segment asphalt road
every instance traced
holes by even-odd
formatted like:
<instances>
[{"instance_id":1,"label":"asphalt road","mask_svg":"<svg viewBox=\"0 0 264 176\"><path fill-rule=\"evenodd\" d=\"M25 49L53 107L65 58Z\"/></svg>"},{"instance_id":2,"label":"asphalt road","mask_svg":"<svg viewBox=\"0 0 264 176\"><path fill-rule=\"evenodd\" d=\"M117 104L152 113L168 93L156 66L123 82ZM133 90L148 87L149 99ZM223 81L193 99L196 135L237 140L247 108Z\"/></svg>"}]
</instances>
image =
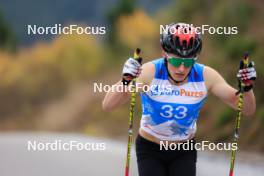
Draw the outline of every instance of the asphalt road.
<instances>
[{"instance_id":1,"label":"asphalt road","mask_svg":"<svg viewBox=\"0 0 264 176\"><path fill-rule=\"evenodd\" d=\"M117 142L106 139L100 139L83 136L78 134L50 133L34 133L18 132L16 133L0 133L0 175L3 176L82 176L120 176L124 175L124 170L126 150L126 143ZM229 165L229 155L225 155L225 153L203 152L199 152L198 155L197 171L199 176L221 176L228 175ZM239 152L235 170L235 176L264 176L264 157L260 155L250 154L240 154L243 152ZM81 143L86 144L87 150L82 150L80 151L73 147L71 151L55 149L53 144L53 150L45 151L42 147L48 143L54 143L56 140L58 145L68 143L74 140L73 144ZM137 171L135 153L133 148L130 176L138 176ZM40 149L37 151L33 151L34 140ZM29 151L29 141L32 145Z\"/></svg>"}]
</instances>

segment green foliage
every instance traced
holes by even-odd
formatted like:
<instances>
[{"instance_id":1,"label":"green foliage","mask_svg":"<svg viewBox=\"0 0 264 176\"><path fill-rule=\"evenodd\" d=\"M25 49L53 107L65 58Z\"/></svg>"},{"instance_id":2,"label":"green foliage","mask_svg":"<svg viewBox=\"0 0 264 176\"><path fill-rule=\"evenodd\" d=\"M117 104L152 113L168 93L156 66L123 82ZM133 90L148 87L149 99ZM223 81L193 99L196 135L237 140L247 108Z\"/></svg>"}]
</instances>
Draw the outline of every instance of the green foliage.
<instances>
[{"instance_id":1,"label":"green foliage","mask_svg":"<svg viewBox=\"0 0 264 176\"><path fill-rule=\"evenodd\" d=\"M1 81L0 86L0 106L1 118L7 117L14 113L23 116L25 108L32 112L39 106L46 102L64 95L68 88L73 84L94 77L100 70L102 63L102 52L96 40L90 37L84 36L61 36L53 41L52 43L44 45L39 44L27 50L26 52L22 50L15 54L7 53L9 54L0 53L0 66L1 64L0 70L1 74L0 77Z\"/></svg>"},{"instance_id":2,"label":"green foliage","mask_svg":"<svg viewBox=\"0 0 264 176\"><path fill-rule=\"evenodd\" d=\"M226 54L231 58L236 60L237 61L241 59L241 57L245 51L249 51L250 53L254 53L255 49L257 45L255 40L253 38L245 37L238 35L233 37L232 37L228 40L227 40L223 46L223 49Z\"/></svg>"},{"instance_id":3,"label":"green foliage","mask_svg":"<svg viewBox=\"0 0 264 176\"><path fill-rule=\"evenodd\" d=\"M133 0L120 0L114 8L109 12L108 17L108 21L110 25L115 24L115 23L119 17L123 16L121 15L126 15L130 14L134 11L135 7L135 4Z\"/></svg>"},{"instance_id":4,"label":"green foliage","mask_svg":"<svg viewBox=\"0 0 264 176\"><path fill-rule=\"evenodd\" d=\"M250 4L243 0L241 1L234 0L230 1L217 1L213 7L214 8L212 11L211 22L220 26L234 26L238 27L240 33L246 31L249 26L250 21L254 13L253 8Z\"/></svg>"},{"instance_id":5,"label":"green foliage","mask_svg":"<svg viewBox=\"0 0 264 176\"><path fill-rule=\"evenodd\" d=\"M211 19L210 20L211 24L218 26L233 27L237 27L238 31L238 34L230 35L217 35L213 37L215 43L217 48L218 47L224 51L230 58L240 58L241 54L247 51L253 52L256 46L255 39L251 36L246 36L245 33L250 26L251 20L254 13L253 7L244 0L240 1L233 0L235 1L217 1L217 2L212 11Z\"/></svg>"},{"instance_id":6,"label":"green foliage","mask_svg":"<svg viewBox=\"0 0 264 176\"><path fill-rule=\"evenodd\" d=\"M260 109L257 114L257 115L259 119L260 119L263 124L264 124L264 106L263 105L258 108Z\"/></svg>"},{"instance_id":7,"label":"green foliage","mask_svg":"<svg viewBox=\"0 0 264 176\"><path fill-rule=\"evenodd\" d=\"M215 127L220 128L231 122L233 118L234 120L235 116L235 112L234 114L235 111L230 108L226 108L225 110L221 111L221 112L215 122Z\"/></svg>"},{"instance_id":8,"label":"green foliage","mask_svg":"<svg viewBox=\"0 0 264 176\"><path fill-rule=\"evenodd\" d=\"M194 1L182 0L177 0L179 1L175 1L173 5L171 7L171 15L174 19L174 21L182 22L184 21L190 23L195 22L195 16L196 16L205 8L203 7L207 7L207 3L211 3L205 0L198 0Z\"/></svg>"},{"instance_id":9,"label":"green foliage","mask_svg":"<svg viewBox=\"0 0 264 176\"><path fill-rule=\"evenodd\" d=\"M238 34L229 36L225 35L218 35L212 36L212 38L220 49L232 58L238 58L244 51L248 50L253 52L256 46L255 39L250 36L249 37L245 37L244 33L250 25L251 19L254 14L254 11L252 5L243 0L241 1L234 0L230 1L219 1L211 2L210 0L206 0L188 1L180 0L175 2L171 9L171 13L174 18L173 21L181 21L189 23L197 24L201 23L206 24L217 27L217 26L230 27L238 27Z\"/></svg>"},{"instance_id":10,"label":"green foliage","mask_svg":"<svg viewBox=\"0 0 264 176\"><path fill-rule=\"evenodd\" d=\"M4 20L4 19L1 12L0 13L0 48L3 48L9 50L14 50L16 47L16 39L11 29Z\"/></svg>"},{"instance_id":11,"label":"green foliage","mask_svg":"<svg viewBox=\"0 0 264 176\"><path fill-rule=\"evenodd\" d=\"M121 16L126 15L132 14L135 9L135 2L132 0L119 0L119 1L115 7L114 5L114 8L108 12L107 16L108 26L109 24L108 42L111 44L110 47L114 47L119 48L121 47L117 45L120 44L118 41L117 29L116 28L116 23Z\"/></svg>"}]
</instances>

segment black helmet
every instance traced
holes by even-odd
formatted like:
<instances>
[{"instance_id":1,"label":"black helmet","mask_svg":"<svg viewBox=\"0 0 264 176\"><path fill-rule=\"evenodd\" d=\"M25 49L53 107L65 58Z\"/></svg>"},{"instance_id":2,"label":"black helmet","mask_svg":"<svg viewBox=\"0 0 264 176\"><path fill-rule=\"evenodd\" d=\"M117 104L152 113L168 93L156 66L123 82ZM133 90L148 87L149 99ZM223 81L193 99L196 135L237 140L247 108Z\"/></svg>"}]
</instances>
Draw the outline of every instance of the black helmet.
<instances>
[{"instance_id":1,"label":"black helmet","mask_svg":"<svg viewBox=\"0 0 264 176\"><path fill-rule=\"evenodd\" d=\"M191 57L196 55L199 54L202 48L202 44L201 35L197 33L195 27L185 23L174 23L169 25L166 31L161 34L160 42L162 47L165 52L175 54L181 57L188 58L186 57Z\"/></svg>"}]
</instances>

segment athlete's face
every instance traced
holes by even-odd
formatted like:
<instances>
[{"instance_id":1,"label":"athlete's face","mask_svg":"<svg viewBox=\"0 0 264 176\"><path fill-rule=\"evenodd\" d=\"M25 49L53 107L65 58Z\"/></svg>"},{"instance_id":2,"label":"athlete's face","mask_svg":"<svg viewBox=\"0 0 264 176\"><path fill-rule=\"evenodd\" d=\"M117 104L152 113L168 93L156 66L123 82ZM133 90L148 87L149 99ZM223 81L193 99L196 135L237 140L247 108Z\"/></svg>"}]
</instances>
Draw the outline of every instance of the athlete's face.
<instances>
[{"instance_id":1,"label":"athlete's face","mask_svg":"<svg viewBox=\"0 0 264 176\"><path fill-rule=\"evenodd\" d=\"M195 58L182 58L176 55L172 54L167 54L166 52L168 63L168 69L172 77L177 81L183 81L188 75L195 61Z\"/></svg>"}]
</instances>

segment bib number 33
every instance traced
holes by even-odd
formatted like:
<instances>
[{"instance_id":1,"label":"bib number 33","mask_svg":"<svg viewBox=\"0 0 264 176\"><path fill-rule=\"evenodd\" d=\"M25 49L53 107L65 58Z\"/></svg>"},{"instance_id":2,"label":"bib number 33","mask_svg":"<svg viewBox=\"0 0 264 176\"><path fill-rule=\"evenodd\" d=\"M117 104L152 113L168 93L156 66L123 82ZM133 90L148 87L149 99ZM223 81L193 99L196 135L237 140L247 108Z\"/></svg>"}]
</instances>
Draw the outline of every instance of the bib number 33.
<instances>
[{"instance_id":1,"label":"bib number 33","mask_svg":"<svg viewBox=\"0 0 264 176\"><path fill-rule=\"evenodd\" d=\"M176 108L172 108L174 107L170 105L163 105L161 108L162 112L160 112L160 115L163 117L168 118L172 118L174 117L178 119L182 119L186 117L187 115L187 113L188 109L184 106L177 106Z\"/></svg>"}]
</instances>

